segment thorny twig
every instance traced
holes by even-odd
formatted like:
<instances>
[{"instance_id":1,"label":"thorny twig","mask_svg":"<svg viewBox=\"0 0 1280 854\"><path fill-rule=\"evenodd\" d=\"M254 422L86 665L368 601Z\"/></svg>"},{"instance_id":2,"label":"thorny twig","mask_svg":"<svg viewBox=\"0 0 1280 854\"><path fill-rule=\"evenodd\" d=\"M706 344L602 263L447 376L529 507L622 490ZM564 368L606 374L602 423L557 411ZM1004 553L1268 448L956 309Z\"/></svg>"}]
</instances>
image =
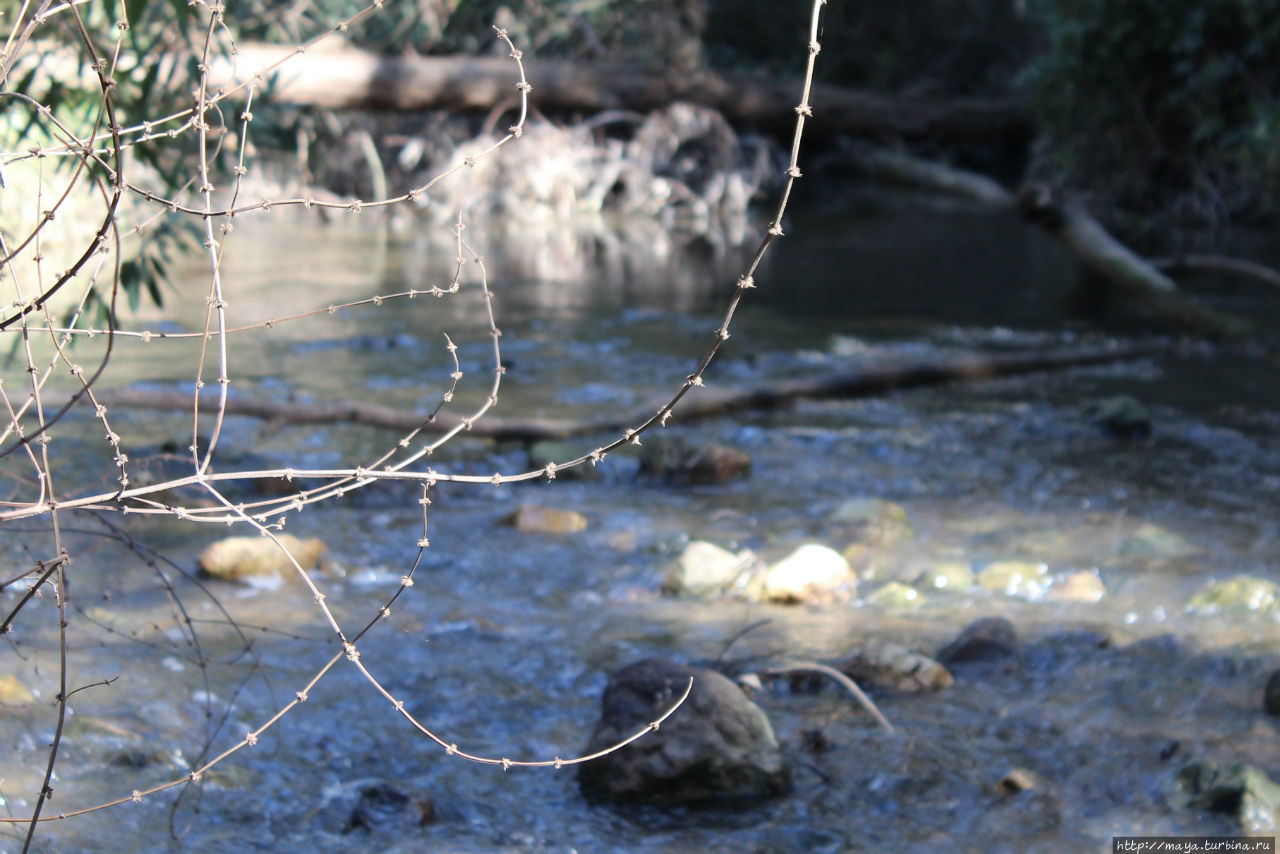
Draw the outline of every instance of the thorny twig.
<instances>
[{"instance_id":1,"label":"thorny twig","mask_svg":"<svg viewBox=\"0 0 1280 854\"><path fill-rule=\"evenodd\" d=\"M29 816L0 818L1 823L26 824L26 851L40 822L70 817L133 801L195 781L228 756L257 743L261 735L290 713L345 658L397 714L450 755L501 767L562 767L596 759L657 729L687 699L693 682L661 717L606 750L573 758L529 759L483 756L460 748L422 723L363 661L358 644L408 588L428 546L427 515L431 488L440 482L502 484L555 477L563 469L599 463L612 451L669 422L681 399L703 383L707 367L730 335L730 325L770 246L780 237L794 182L800 177L799 147L811 106L809 102L823 0L813 2L809 32L808 59L784 188L772 220L736 285L710 346L668 401L647 418L581 456L525 472L482 476L417 468L423 459L478 421L496 405L504 371L493 301L482 257L464 237L465 222L461 210L455 223L457 263L450 285L371 297L342 305L304 308L287 316L236 327L228 322L229 289L222 268L238 216L285 206L339 209L352 213L414 202L439 182L460 175L523 133L531 92L521 55L504 30L497 30L518 74L519 119L484 150L459 160L426 183L385 199L340 203L307 196L239 203L250 144L253 99L265 82L261 75L221 91L209 91L209 67L220 32L234 48L220 2L193 1L207 15L197 65L200 71L192 107L124 128L117 123L112 96L122 40L117 37L110 62L98 55L75 2L42 1L34 8L24 0L0 57L0 86L7 80L22 49L51 16L70 15L103 93L93 129L81 137L43 105L20 93L0 92L0 98L26 102L59 143L0 155L0 168L43 163L46 158L72 157L78 163L66 189L16 245L0 244L0 271L12 280L15 298L0 321L0 332L18 335L31 389L22 400L0 386L7 422L0 422L1 452L24 454L34 473L36 496L1 503L0 522L43 516L51 522L55 559L18 574L15 579L39 575L0 626L10 630L26 602L51 582L58 602L60 663L57 725L42 786ZM64 548L60 517L74 508L115 511L126 515L158 515L185 521L248 526L277 544L311 595L338 647L289 700L232 746L201 761L185 776L99 804L46 816L67 710L68 551ZM468 264L475 264L492 344L493 375L487 399L448 431L414 448L422 427L411 431L370 463L345 467L214 473L212 467L223 426L234 369L230 335L362 305L459 293ZM59 323L49 306L67 285L86 271L95 255L115 256L110 287L112 309L120 284L119 216L125 192L161 213L187 214L201 221L210 277L200 354L195 365L190 447L191 474L155 485L133 486L124 445L91 390L107 360L88 378L65 346L72 336L100 334L82 326L86 302L98 284L95 269L69 318ZM359 631L345 632L320 589L277 536L287 517L305 507L392 478L420 482L423 525L416 558L396 589ZM48 427L83 398L90 402L117 470L118 488L92 495L54 490ZM82 174L92 174L105 203L102 221L81 254L64 270L47 276L39 260L43 236ZM198 152L195 176L186 184L199 196L196 204L145 189L128 176L124 154L127 147L170 140L193 134ZM222 205L215 197L211 117L236 99L243 99L229 202ZM319 479L323 484L247 505L232 502L219 488L224 480L248 478ZM59 411L45 413L45 382L60 369L78 382L77 392ZM219 384L212 426L202 447L200 392L207 373ZM422 425L430 423L453 398L462 374L453 340L445 338L453 369L448 387ZM384 0L377 0L292 52L294 56L378 11ZM198 486L215 504L213 508L179 506L163 494L183 486ZM13 265L25 252L34 255L38 287L26 294ZM126 336L146 342L182 336L111 328L105 330L109 343ZM44 337L53 351L46 368L40 368L33 342ZM120 2L120 33L129 25L124 2Z\"/></svg>"}]
</instances>

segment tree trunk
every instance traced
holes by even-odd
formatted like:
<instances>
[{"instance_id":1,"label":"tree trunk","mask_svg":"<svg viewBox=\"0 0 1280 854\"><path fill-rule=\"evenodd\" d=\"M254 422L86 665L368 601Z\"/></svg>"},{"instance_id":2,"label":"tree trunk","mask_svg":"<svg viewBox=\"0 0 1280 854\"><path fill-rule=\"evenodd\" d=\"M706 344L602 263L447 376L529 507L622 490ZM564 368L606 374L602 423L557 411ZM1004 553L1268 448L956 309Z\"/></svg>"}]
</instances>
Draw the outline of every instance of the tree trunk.
<instances>
[{"instance_id":1,"label":"tree trunk","mask_svg":"<svg viewBox=\"0 0 1280 854\"><path fill-rule=\"evenodd\" d=\"M296 49L260 43L241 44L233 66L226 57L211 64L211 86L229 88L287 58L266 90L273 101L327 108L487 110L516 96L517 69L511 59L419 56L383 57L355 49L320 50L292 56ZM799 102L798 83L728 75L709 71L686 74L653 71L637 66L526 59L527 76L532 86L531 103L541 110L592 113L616 108L641 111L664 107L675 101L688 101L717 109L732 122L788 137L794 128L794 108ZM1006 135L1029 137L1033 129L1030 113L1021 99L1007 97L957 100L907 99L817 84L810 99L818 119L805 128L808 134L914 137L988 138Z\"/></svg>"}]
</instances>

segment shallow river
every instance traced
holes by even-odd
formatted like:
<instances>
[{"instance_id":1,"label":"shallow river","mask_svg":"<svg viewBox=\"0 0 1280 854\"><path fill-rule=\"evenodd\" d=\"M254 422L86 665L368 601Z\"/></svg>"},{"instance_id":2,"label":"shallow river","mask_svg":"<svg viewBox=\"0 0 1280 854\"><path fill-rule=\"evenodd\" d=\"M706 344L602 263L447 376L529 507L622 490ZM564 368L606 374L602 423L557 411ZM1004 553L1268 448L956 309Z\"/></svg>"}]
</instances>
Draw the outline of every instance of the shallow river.
<instances>
[{"instance_id":1,"label":"shallow river","mask_svg":"<svg viewBox=\"0 0 1280 854\"><path fill-rule=\"evenodd\" d=\"M38 851L1104 851L1114 834L1233 833L1238 818L1178 806L1173 780L1190 761L1242 759L1280 778L1280 732L1262 709L1263 684L1280 662L1275 599L1189 610L1196 593L1231 576L1280 581L1280 410L1274 366L1257 353L1192 346L1135 362L735 415L668 427L692 443L725 443L751 455L751 477L708 486L673 486L638 477L635 454L610 454L594 479L503 486L441 484L428 513L430 544L408 590L360 644L363 663L426 725L473 753L540 759L572 755L586 744L609 673L641 657L750 662L767 655L835 662L874 638L933 653L978 616L1007 615L1018 629L1022 655L1017 667L957 669L954 687L924 695L873 694L897 732L889 735L834 685L774 679L758 696L794 769L792 794L731 809L617 808L584 800L571 770L502 770L460 762L415 732L354 668L343 661L280 722L176 799L176 790L44 827ZM308 590L292 583L271 591L194 577L195 555L227 530L166 520L64 515L72 551L69 673L74 695L50 813L78 809L176 778L265 723L338 649ZM1063 253L1012 220L884 212L793 223L742 310L708 384L733 385L953 354L1122 342L1060 321L1076 273ZM502 235L473 228L468 235L487 260L506 365L497 414L590 417L632 406L679 385L705 348L749 248L637 226L626 232L536 233L500 253ZM459 346L459 413L488 396L491 352L481 294L470 277L456 297L387 301L237 335L230 353L233 394L311 401L357 400L412 409L429 407L450 382L444 332ZM296 219L239 228L225 272L233 325L450 281L452 247L411 228ZM871 542L861 554L859 594L849 603L791 606L664 596L662 581L684 545L697 538L776 560L804 542L850 545L832 514L859 497L893 501L906 513L903 535ZM414 562L424 522L413 488L385 482L290 516L288 532L325 541L329 555L316 583L348 629L372 620ZM50 596L28 604L0 667L18 681L0 715L0 811L28 813L56 720L56 606ZM396 443L397 433L369 428L279 425L229 418L219 451L298 468L361 465ZM195 341L121 341L113 383L160 389L190 388ZM461 437L431 460L440 471L515 472L530 467L524 445ZM68 481L85 494L110 488L112 470L92 421L64 429ZM113 422L135 459L166 442L190 442L190 415L118 409ZM1044 574L1006 589L936 590L914 580L940 563L976 570L1014 560ZM349 827L361 792L385 782L431 814L423 824L397 813L370 828ZM200 329L206 284L195 261L167 312L138 322L160 332ZM1152 414L1151 436L1122 439L1101 427L1091 403L1123 392L1139 398ZM567 535L521 533L502 522L522 502L580 511L588 529ZM36 520L6 530L5 555L16 566L48 551L47 528ZM1224 307L1274 322L1275 298L1242 291ZM1102 586L1055 599L1050 582L1090 575ZM1018 768L1039 782L1019 795L1001 793L1000 778ZM894 580L913 594L876 598ZM19 850L18 837L6 830L0 850ZM574 440L583 454L608 436ZM103 521L128 532L132 550Z\"/></svg>"}]
</instances>

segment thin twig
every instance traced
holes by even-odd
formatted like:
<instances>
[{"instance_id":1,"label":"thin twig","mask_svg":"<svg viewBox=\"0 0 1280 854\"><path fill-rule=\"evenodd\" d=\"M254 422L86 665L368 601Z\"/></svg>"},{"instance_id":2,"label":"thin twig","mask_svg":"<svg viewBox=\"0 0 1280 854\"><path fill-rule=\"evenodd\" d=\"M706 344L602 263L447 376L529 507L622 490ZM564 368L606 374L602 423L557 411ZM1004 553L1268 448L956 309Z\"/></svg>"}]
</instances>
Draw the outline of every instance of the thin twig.
<instances>
[{"instance_id":1,"label":"thin twig","mask_svg":"<svg viewBox=\"0 0 1280 854\"><path fill-rule=\"evenodd\" d=\"M894 729L872 701L850 677L834 668L813 661L790 661L762 671L763 675L772 676L785 676L797 672L810 672L824 675L834 680L852 695L887 732L893 733Z\"/></svg>"}]
</instances>

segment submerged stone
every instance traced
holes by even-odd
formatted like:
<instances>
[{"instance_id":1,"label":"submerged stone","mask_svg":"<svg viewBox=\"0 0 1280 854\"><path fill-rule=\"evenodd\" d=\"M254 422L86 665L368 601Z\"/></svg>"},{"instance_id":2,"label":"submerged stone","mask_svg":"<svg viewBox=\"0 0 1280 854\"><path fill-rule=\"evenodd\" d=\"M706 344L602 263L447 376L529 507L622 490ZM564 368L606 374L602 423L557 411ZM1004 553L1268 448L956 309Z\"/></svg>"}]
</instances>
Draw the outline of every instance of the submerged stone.
<instances>
[{"instance_id":1,"label":"submerged stone","mask_svg":"<svg viewBox=\"0 0 1280 854\"><path fill-rule=\"evenodd\" d=\"M947 668L955 664L974 662L1014 663L1020 658L1020 650L1015 627L1006 617L987 617L976 620L960 632L954 640L939 651L936 659Z\"/></svg>"},{"instance_id":2,"label":"submerged stone","mask_svg":"<svg viewBox=\"0 0 1280 854\"><path fill-rule=\"evenodd\" d=\"M1169 560L1194 556L1200 553L1200 549L1180 535L1152 523L1144 523L1122 542L1119 548L1119 556L1125 558L1134 558L1146 560Z\"/></svg>"},{"instance_id":3,"label":"submerged stone","mask_svg":"<svg viewBox=\"0 0 1280 854\"><path fill-rule=\"evenodd\" d=\"M0 705L22 705L33 702L35 698L31 690L21 682L12 674L0 674Z\"/></svg>"},{"instance_id":4,"label":"submerged stone","mask_svg":"<svg viewBox=\"0 0 1280 854\"><path fill-rule=\"evenodd\" d=\"M1267 681L1264 692L1263 707L1266 713L1273 716L1280 716L1280 670L1276 670L1272 672Z\"/></svg>"},{"instance_id":5,"label":"submerged stone","mask_svg":"<svg viewBox=\"0 0 1280 854\"><path fill-rule=\"evenodd\" d=\"M977 583L985 589L1027 599L1036 599L1043 595L1048 583L1048 568L1047 564L1012 560L1000 560L987 564L977 575Z\"/></svg>"},{"instance_id":6,"label":"submerged stone","mask_svg":"<svg viewBox=\"0 0 1280 854\"><path fill-rule=\"evenodd\" d=\"M855 652L847 659L838 665L838 669L862 686L868 686L903 693L916 693L939 690L955 684L950 672L939 662L923 654L891 642L881 641L871 643Z\"/></svg>"},{"instance_id":7,"label":"submerged stone","mask_svg":"<svg viewBox=\"0 0 1280 854\"><path fill-rule=\"evenodd\" d=\"M503 520L504 524L512 525L522 533L559 534L579 533L588 527L588 521L583 515L575 511L550 508L529 504L524 504Z\"/></svg>"},{"instance_id":8,"label":"submerged stone","mask_svg":"<svg viewBox=\"0 0 1280 854\"><path fill-rule=\"evenodd\" d=\"M212 544L201 553L198 560L200 570L207 575L224 580L262 586L275 587L287 580L297 579L297 572L284 550L293 557L304 571L316 568L328 547L319 539L301 539L289 534L278 534L275 541L263 536L245 536L229 537Z\"/></svg>"},{"instance_id":9,"label":"submerged stone","mask_svg":"<svg viewBox=\"0 0 1280 854\"><path fill-rule=\"evenodd\" d=\"M925 601L919 590L914 587L893 580L881 586L865 597L865 602L870 605L885 609L895 609L899 610L919 607Z\"/></svg>"},{"instance_id":10,"label":"submerged stone","mask_svg":"<svg viewBox=\"0 0 1280 854\"><path fill-rule=\"evenodd\" d=\"M1246 575L1238 575L1229 579L1210 582L1192 595L1188 602L1187 609L1190 613L1207 616L1217 614L1273 613L1277 608L1279 591L1274 583L1264 579Z\"/></svg>"},{"instance_id":11,"label":"submerged stone","mask_svg":"<svg viewBox=\"0 0 1280 854\"><path fill-rule=\"evenodd\" d=\"M851 567L860 572L866 571L863 577L873 574L876 568L875 554L871 546L860 542L852 542L840 553Z\"/></svg>"},{"instance_id":12,"label":"submerged stone","mask_svg":"<svg viewBox=\"0 0 1280 854\"><path fill-rule=\"evenodd\" d=\"M1046 600L1072 602L1099 602L1106 596L1106 589L1096 570L1081 570L1054 577L1044 595Z\"/></svg>"},{"instance_id":13,"label":"submerged stone","mask_svg":"<svg viewBox=\"0 0 1280 854\"><path fill-rule=\"evenodd\" d=\"M1092 417L1106 430L1116 436L1129 439L1149 437L1152 430L1152 420L1148 408L1132 395L1122 394L1096 401L1092 407Z\"/></svg>"},{"instance_id":14,"label":"submerged stone","mask_svg":"<svg viewBox=\"0 0 1280 854\"><path fill-rule=\"evenodd\" d=\"M1237 818L1243 833L1253 835L1274 835L1280 828L1280 788L1265 772L1254 766L1239 761L1219 763L1205 761L1193 763L1183 768L1175 780L1173 801L1183 808L1230 814Z\"/></svg>"},{"instance_id":15,"label":"submerged stone","mask_svg":"<svg viewBox=\"0 0 1280 854\"><path fill-rule=\"evenodd\" d=\"M659 479L670 484L693 485L714 485L749 476L752 462L750 456L739 449L715 443L695 445L679 437L660 436L649 439L642 447L639 471L640 475Z\"/></svg>"},{"instance_id":16,"label":"submerged stone","mask_svg":"<svg viewBox=\"0 0 1280 854\"><path fill-rule=\"evenodd\" d=\"M829 516L829 521L845 530L848 535L855 537L857 541L880 546L890 546L914 536L914 531L909 523L905 509L893 502L880 498L861 496L843 501Z\"/></svg>"},{"instance_id":17,"label":"submerged stone","mask_svg":"<svg viewBox=\"0 0 1280 854\"><path fill-rule=\"evenodd\" d=\"M717 672L658 659L646 659L629 665L614 674L604 692L601 717L584 752L600 751L636 733L668 711L683 693L691 677L694 685L685 703L655 731L624 747L578 767L578 779L585 793L617 801L678 805L783 795L790 787L790 773L765 713L726 677Z\"/></svg>"},{"instance_id":18,"label":"submerged stone","mask_svg":"<svg viewBox=\"0 0 1280 854\"><path fill-rule=\"evenodd\" d=\"M1026 791L1037 789L1042 784L1037 775L1025 768L1015 767L1002 776L995 784L995 791L999 794L1007 796L1016 795Z\"/></svg>"},{"instance_id":19,"label":"submerged stone","mask_svg":"<svg viewBox=\"0 0 1280 854\"><path fill-rule=\"evenodd\" d=\"M934 561L926 567L915 577L914 583L923 589L949 592L965 592L974 586L976 578L969 562L958 560Z\"/></svg>"},{"instance_id":20,"label":"submerged stone","mask_svg":"<svg viewBox=\"0 0 1280 854\"><path fill-rule=\"evenodd\" d=\"M363 788L343 830L344 834L356 830L381 831L401 831L430 824L436 820L435 807L430 798L420 794L407 792L389 783L371 784Z\"/></svg>"},{"instance_id":21,"label":"submerged stone","mask_svg":"<svg viewBox=\"0 0 1280 854\"><path fill-rule=\"evenodd\" d=\"M112 751L104 756L105 764L116 767L137 770L151 766L168 764L171 758L163 749L152 745L132 745Z\"/></svg>"}]
</instances>

